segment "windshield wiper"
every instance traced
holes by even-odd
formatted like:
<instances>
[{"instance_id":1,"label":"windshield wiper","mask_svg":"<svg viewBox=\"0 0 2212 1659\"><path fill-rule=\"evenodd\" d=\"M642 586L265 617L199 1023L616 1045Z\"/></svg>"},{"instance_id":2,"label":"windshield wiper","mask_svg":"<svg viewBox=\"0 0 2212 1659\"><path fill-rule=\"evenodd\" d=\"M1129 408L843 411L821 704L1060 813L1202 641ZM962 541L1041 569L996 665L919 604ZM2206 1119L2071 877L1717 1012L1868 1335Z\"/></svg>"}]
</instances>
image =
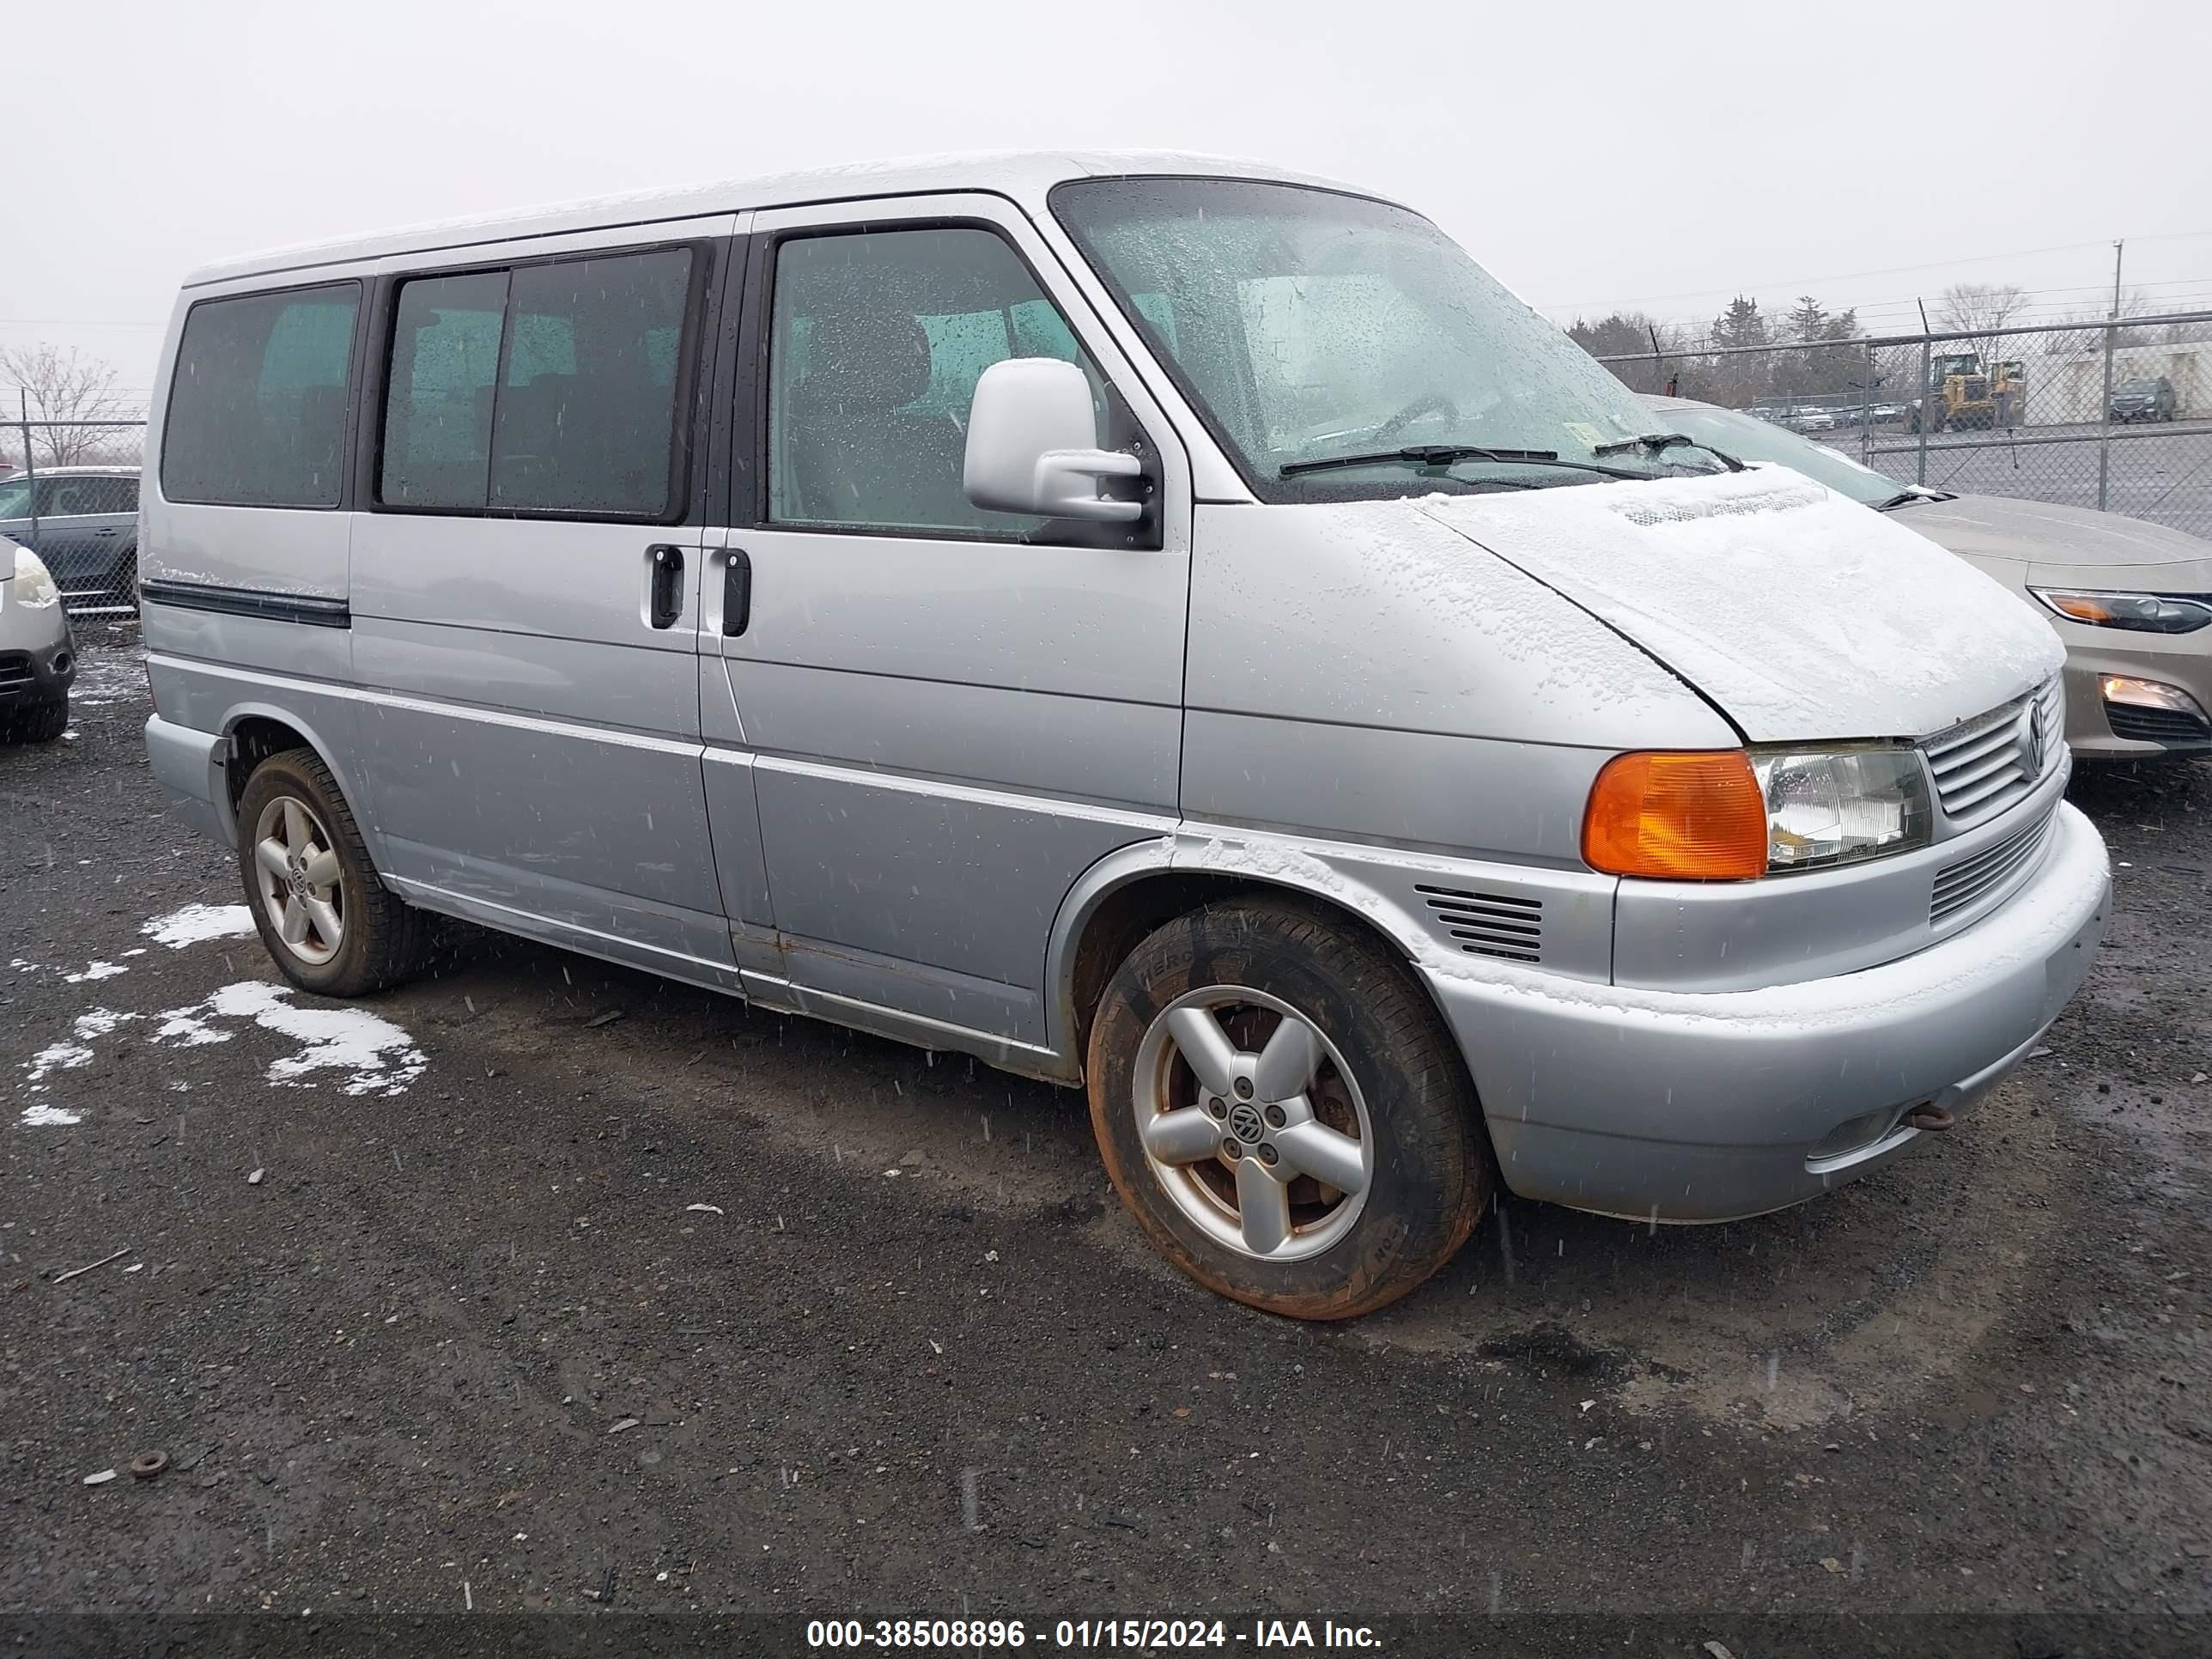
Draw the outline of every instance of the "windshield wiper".
<instances>
[{"instance_id":1,"label":"windshield wiper","mask_svg":"<svg viewBox=\"0 0 2212 1659\"><path fill-rule=\"evenodd\" d=\"M1278 477L1285 478L1315 471L1401 462L1436 468L1466 460L1480 460L1499 464L1544 465L1582 471L1626 480L1648 481L1652 475L1622 469L1562 459L1555 451L1497 448L1470 445L1427 445L1341 455L1289 463L1279 468Z\"/></svg>"},{"instance_id":2,"label":"windshield wiper","mask_svg":"<svg viewBox=\"0 0 2212 1659\"><path fill-rule=\"evenodd\" d=\"M1955 494L1920 486L1908 486L1886 500L1875 504L1876 510L1884 512L1922 501L1939 501L1955 499Z\"/></svg>"},{"instance_id":3,"label":"windshield wiper","mask_svg":"<svg viewBox=\"0 0 2212 1659\"><path fill-rule=\"evenodd\" d=\"M1656 453L1674 447L1683 446L1702 448L1723 460L1732 471L1746 471L1743 462L1727 452L1682 433L1662 433L1642 435L1630 440L1596 447L1592 453L1600 457L1627 452L1640 447Z\"/></svg>"}]
</instances>

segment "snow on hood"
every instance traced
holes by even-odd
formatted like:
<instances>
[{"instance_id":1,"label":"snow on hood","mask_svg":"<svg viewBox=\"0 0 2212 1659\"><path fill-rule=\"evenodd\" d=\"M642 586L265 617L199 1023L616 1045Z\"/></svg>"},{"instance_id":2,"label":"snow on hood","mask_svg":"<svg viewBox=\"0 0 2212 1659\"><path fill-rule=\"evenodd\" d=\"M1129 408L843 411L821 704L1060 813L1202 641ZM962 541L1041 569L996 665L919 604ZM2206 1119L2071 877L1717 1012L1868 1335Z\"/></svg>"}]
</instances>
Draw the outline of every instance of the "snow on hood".
<instances>
[{"instance_id":1,"label":"snow on hood","mask_svg":"<svg viewBox=\"0 0 2212 1659\"><path fill-rule=\"evenodd\" d=\"M2113 513L2045 502L1982 495L1970 495L1899 508L1892 516L1899 525L1922 534L1957 555L1992 560L2051 566L2122 567L2212 562L2212 542L2160 525Z\"/></svg>"},{"instance_id":2,"label":"snow on hood","mask_svg":"<svg viewBox=\"0 0 2212 1659\"><path fill-rule=\"evenodd\" d=\"M1462 535L1557 590L1642 646L1720 706L1753 742L1921 737L2018 697L2058 670L2064 653L2043 618L1996 582L1886 518L1793 473L1747 472L1426 500L1421 508Z\"/></svg>"}]
</instances>

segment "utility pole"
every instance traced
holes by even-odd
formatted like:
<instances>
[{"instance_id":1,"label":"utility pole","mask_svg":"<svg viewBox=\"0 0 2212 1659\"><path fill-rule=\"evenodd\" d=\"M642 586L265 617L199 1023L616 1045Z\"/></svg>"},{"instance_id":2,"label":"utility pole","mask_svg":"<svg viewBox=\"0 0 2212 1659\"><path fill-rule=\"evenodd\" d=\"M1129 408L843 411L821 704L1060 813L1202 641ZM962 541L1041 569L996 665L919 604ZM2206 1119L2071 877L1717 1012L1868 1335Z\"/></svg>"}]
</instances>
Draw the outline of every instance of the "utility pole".
<instances>
[{"instance_id":1,"label":"utility pole","mask_svg":"<svg viewBox=\"0 0 2212 1659\"><path fill-rule=\"evenodd\" d=\"M2108 499L2111 413L2118 322L2120 306L2124 238L2115 240L2115 269L2112 303L2106 331L2099 456L2097 505L2100 511L2106 510Z\"/></svg>"}]
</instances>

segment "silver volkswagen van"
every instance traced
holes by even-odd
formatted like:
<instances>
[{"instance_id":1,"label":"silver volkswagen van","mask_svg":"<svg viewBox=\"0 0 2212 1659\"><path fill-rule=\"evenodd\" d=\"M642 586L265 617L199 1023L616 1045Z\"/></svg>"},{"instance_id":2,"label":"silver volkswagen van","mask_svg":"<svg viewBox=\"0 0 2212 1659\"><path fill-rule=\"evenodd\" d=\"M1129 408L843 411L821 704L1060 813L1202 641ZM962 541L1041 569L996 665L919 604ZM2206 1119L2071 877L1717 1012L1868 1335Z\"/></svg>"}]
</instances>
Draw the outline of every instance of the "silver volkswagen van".
<instances>
[{"instance_id":1,"label":"silver volkswagen van","mask_svg":"<svg viewBox=\"0 0 2212 1659\"><path fill-rule=\"evenodd\" d=\"M303 990L352 997L403 980L436 912L1084 1089L1108 1174L1158 1248L1206 1286L1284 1315L1355 1316L1414 1287L1464 1241L1495 1188L1643 1221L1741 1218L1811 1198L1950 1125L2027 1054L2087 973L2109 900L2106 853L2065 789L2059 644L2021 601L1927 542L1794 474L1746 468L1682 439L1413 210L1345 186L1209 159L1050 154L837 170L445 225L237 260L194 275L175 307L151 432L141 555L154 769L183 813L231 845L270 957Z\"/></svg>"}]
</instances>

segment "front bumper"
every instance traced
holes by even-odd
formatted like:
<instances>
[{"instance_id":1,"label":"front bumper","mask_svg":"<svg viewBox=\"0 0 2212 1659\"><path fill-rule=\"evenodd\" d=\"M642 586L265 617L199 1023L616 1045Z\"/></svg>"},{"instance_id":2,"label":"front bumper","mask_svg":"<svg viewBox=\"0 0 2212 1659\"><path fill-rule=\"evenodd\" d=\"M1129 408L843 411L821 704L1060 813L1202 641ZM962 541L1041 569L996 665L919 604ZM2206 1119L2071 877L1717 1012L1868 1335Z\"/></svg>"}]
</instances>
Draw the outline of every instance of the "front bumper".
<instances>
[{"instance_id":1,"label":"front bumper","mask_svg":"<svg viewBox=\"0 0 2212 1659\"><path fill-rule=\"evenodd\" d=\"M2212 713L2212 628L2185 635L2136 634L2069 623L2059 629L2069 650L2064 672L2068 744L2079 759L2124 760L2212 752L2212 726L2200 726L2179 714L2158 721L2131 720L2124 709L2116 714L2105 704L2100 688L2103 675L2121 675L2174 686L2190 694L2200 708Z\"/></svg>"},{"instance_id":2,"label":"front bumper","mask_svg":"<svg viewBox=\"0 0 2212 1659\"><path fill-rule=\"evenodd\" d=\"M29 649L0 647L0 712L49 704L64 700L76 674L76 653L65 625L57 625L58 637Z\"/></svg>"},{"instance_id":3,"label":"front bumper","mask_svg":"<svg viewBox=\"0 0 2212 1659\"><path fill-rule=\"evenodd\" d=\"M1995 914L1908 957L1854 973L1748 992L1669 993L1575 983L1528 974L1505 978L1431 960L1424 971L1468 1060L1506 1185L1522 1196L1639 1219L1711 1222L1760 1213L1801 1201L1887 1163L1923 1133L1900 1125L1839 1156L1815 1158L1813 1151L1845 1120L1931 1103L1956 1110L1972 1105L2025 1056L2087 975L2109 909L2110 873L2102 840L2079 811L2063 805L2036 874Z\"/></svg>"}]
</instances>

